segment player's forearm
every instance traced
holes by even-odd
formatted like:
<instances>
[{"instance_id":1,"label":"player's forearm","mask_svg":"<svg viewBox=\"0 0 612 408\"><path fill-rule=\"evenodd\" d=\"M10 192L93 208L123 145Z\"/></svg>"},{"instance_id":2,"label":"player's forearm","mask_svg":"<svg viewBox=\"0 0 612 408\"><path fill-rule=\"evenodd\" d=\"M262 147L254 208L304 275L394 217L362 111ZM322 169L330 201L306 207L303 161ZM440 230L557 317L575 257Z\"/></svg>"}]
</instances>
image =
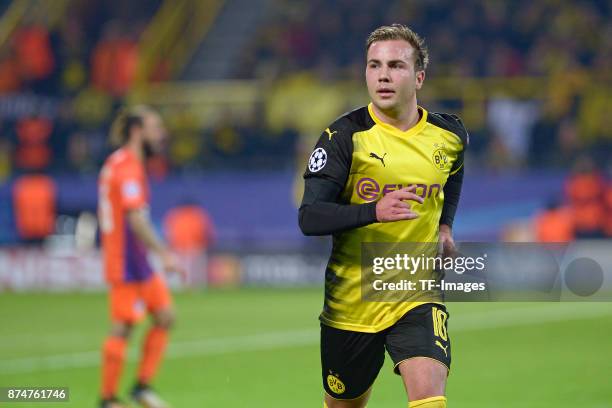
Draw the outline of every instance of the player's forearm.
<instances>
[{"instance_id":1,"label":"player's forearm","mask_svg":"<svg viewBox=\"0 0 612 408\"><path fill-rule=\"evenodd\" d=\"M353 205L345 205L328 202L317 202L310 205L302 206L299 211L299 224L302 231L305 235L327 235L365 226L370 224L376 222L376 203L361 204Z\"/></svg>"},{"instance_id":2,"label":"player's forearm","mask_svg":"<svg viewBox=\"0 0 612 408\"><path fill-rule=\"evenodd\" d=\"M376 203L359 204L349 205L335 202L342 189L339 185L331 181L319 178L308 178L305 182L305 188L304 197L299 212L299 227L305 235L328 235L364 226L376 222Z\"/></svg>"},{"instance_id":3,"label":"player's forearm","mask_svg":"<svg viewBox=\"0 0 612 408\"><path fill-rule=\"evenodd\" d=\"M449 177L443 189L444 195L444 202L442 212L440 219L440 225L446 225L450 228L452 228L461 193L464 171L463 167L458 171Z\"/></svg>"},{"instance_id":4,"label":"player's forearm","mask_svg":"<svg viewBox=\"0 0 612 408\"><path fill-rule=\"evenodd\" d=\"M161 256L167 249L163 242L157 235L150 221L148 216L144 210L133 210L128 212L128 221L132 230L139 240L150 250Z\"/></svg>"}]
</instances>

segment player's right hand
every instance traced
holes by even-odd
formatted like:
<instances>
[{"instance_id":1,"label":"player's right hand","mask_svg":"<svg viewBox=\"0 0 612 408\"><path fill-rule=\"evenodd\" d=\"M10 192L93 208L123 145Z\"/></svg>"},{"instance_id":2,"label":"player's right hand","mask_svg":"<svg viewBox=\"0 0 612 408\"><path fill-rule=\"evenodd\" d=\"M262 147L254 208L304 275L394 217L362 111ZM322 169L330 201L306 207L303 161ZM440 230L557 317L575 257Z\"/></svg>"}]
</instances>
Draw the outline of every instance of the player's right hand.
<instances>
[{"instance_id":1,"label":"player's right hand","mask_svg":"<svg viewBox=\"0 0 612 408\"><path fill-rule=\"evenodd\" d=\"M412 184L412 186L393 191L383 196L382 200L379 200L376 206L376 216L378 222L389 222L414 219L419 217L419 216L406 201L413 201L423 204L423 198L415 194L416 186Z\"/></svg>"},{"instance_id":2,"label":"player's right hand","mask_svg":"<svg viewBox=\"0 0 612 408\"><path fill-rule=\"evenodd\" d=\"M187 276L187 272L185 268L181 265L177 257L170 251L166 250L161 255L161 259L163 268L166 273L178 273L182 280L186 282Z\"/></svg>"}]
</instances>

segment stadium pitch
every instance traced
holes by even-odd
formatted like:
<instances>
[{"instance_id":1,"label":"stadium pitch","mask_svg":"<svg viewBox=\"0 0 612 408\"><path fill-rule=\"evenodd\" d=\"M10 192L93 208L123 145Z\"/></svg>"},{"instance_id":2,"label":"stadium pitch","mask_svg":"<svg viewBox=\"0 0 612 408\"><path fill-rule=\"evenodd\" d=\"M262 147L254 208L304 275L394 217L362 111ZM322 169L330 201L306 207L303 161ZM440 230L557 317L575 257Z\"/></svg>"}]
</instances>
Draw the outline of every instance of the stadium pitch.
<instances>
[{"instance_id":1,"label":"stadium pitch","mask_svg":"<svg viewBox=\"0 0 612 408\"><path fill-rule=\"evenodd\" d=\"M175 294L178 319L165 362L154 385L174 407L222 406L227 407L318 407L322 405L322 388L320 384L317 317L322 303L322 288L301 289L248 289L214 290ZM609 380L612 369L612 303L449 303L449 328L453 349L453 364L447 391L450 405L455 408L488 408L494 400L496 407L609 407L612 396ZM102 294L25 294L3 293L0 298L0 386L66 386L70 388L70 402L47 405L79 407L94 406L98 402L100 346L108 326L106 295ZM377 380L369 407L377 408L405 406L406 400L400 378L392 374L389 358ZM125 397L133 379L138 347L143 331L142 324L131 342L129 359L121 388ZM32 405L11 402L14 407Z\"/></svg>"}]
</instances>

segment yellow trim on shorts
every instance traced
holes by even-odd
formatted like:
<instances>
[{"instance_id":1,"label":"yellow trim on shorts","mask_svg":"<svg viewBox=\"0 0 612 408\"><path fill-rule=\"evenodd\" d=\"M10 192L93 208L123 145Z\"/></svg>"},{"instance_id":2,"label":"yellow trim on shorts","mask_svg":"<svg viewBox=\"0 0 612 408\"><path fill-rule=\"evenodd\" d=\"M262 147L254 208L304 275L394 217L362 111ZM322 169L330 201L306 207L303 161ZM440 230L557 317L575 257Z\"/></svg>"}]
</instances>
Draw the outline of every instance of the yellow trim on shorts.
<instances>
[{"instance_id":1,"label":"yellow trim on shorts","mask_svg":"<svg viewBox=\"0 0 612 408\"><path fill-rule=\"evenodd\" d=\"M353 401L361 398L369 392L370 392L373 386L374 381L368 388L367 390L360 395L354 398L349 399L337 398L331 395L324 390L325 395L326 395L333 399L333 400L344 401Z\"/></svg>"}]
</instances>

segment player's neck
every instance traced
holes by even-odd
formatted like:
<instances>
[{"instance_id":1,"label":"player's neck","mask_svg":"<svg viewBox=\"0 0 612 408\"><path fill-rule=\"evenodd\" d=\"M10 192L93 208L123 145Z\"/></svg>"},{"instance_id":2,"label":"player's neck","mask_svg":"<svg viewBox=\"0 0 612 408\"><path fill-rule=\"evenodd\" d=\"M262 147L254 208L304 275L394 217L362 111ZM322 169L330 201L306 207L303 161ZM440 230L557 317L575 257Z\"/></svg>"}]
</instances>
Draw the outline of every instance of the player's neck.
<instances>
[{"instance_id":1,"label":"player's neck","mask_svg":"<svg viewBox=\"0 0 612 408\"><path fill-rule=\"evenodd\" d=\"M415 99L415 101L408 106L406 110L400 111L394 109L386 111L378 108L377 106L373 104L373 108L376 115L384 122L402 131L407 131L416 125L420 119L420 114Z\"/></svg>"},{"instance_id":2,"label":"player's neck","mask_svg":"<svg viewBox=\"0 0 612 408\"><path fill-rule=\"evenodd\" d=\"M124 148L128 150L133 154L134 154L139 161L144 162L145 158L144 152L141 144L136 141L133 140L125 144Z\"/></svg>"}]
</instances>

